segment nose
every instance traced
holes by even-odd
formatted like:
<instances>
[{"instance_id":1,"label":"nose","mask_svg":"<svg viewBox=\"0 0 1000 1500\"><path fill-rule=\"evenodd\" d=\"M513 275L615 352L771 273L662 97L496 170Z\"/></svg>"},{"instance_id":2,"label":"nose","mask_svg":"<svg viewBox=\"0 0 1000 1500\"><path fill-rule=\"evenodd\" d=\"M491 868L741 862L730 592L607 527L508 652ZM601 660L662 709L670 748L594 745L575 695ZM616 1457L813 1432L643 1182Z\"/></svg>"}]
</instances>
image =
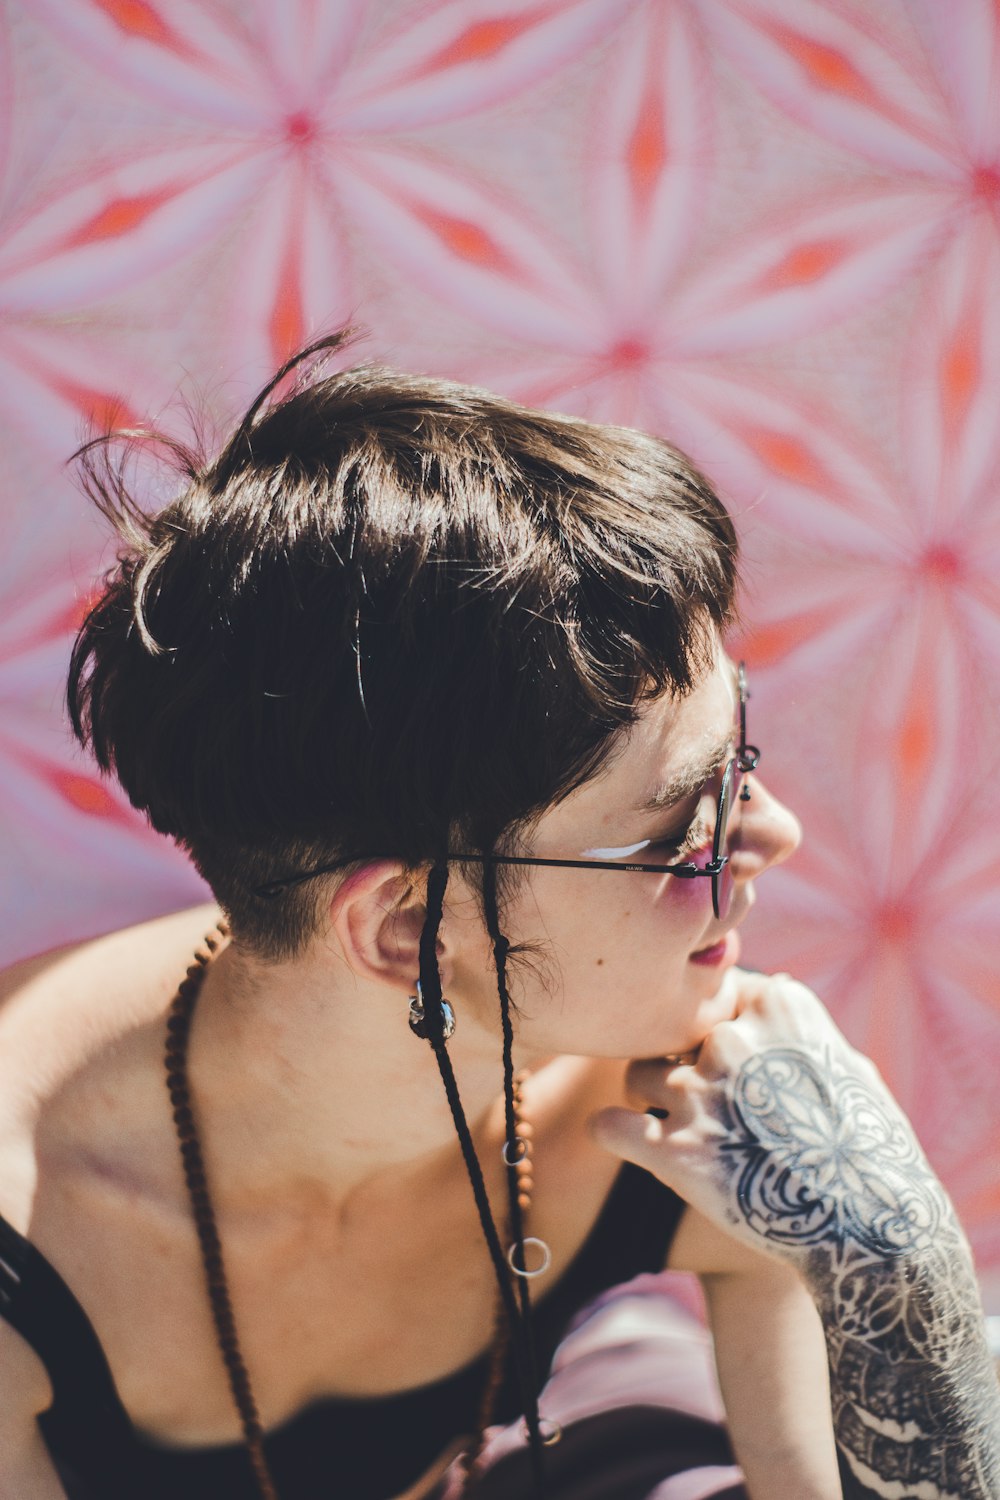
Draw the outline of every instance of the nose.
<instances>
[{"instance_id":1,"label":"nose","mask_svg":"<svg viewBox=\"0 0 1000 1500\"><path fill-rule=\"evenodd\" d=\"M730 857L730 871L734 881L746 881L755 878L773 865L780 863L793 854L801 841L802 832L799 820L787 807L771 794L757 776L753 775L743 784L749 788L750 796L747 801L737 800L738 816L731 824L728 841Z\"/></svg>"}]
</instances>

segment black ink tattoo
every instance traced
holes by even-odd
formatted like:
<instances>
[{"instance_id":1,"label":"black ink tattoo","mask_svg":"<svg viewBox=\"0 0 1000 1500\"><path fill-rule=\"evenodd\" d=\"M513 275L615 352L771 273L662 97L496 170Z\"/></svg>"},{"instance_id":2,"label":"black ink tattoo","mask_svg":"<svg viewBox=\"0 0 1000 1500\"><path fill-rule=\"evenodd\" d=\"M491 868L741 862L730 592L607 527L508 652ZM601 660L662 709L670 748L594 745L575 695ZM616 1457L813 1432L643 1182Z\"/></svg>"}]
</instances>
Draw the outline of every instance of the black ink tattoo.
<instances>
[{"instance_id":1,"label":"black ink tattoo","mask_svg":"<svg viewBox=\"0 0 1000 1500\"><path fill-rule=\"evenodd\" d=\"M833 1426L841 1456L845 1500L875 1495L890 1500L997 1500L1000 1495L1000 1390L985 1341L982 1312L969 1249L946 1193L929 1166L906 1118L885 1089L841 1058L793 1045L766 1049L749 1059L729 1086L724 1155L735 1219L796 1262L812 1292L823 1320L830 1360Z\"/></svg>"},{"instance_id":2,"label":"black ink tattoo","mask_svg":"<svg viewBox=\"0 0 1000 1500\"><path fill-rule=\"evenodd\" d=\"M921 1170L922 1154L904 1118L857 1078L823 1073L800 1050L772 1049L748 1061L738 1077L731 1105L744 1132L740 1148L747 1158L738 1189L743 1218L764 1237L802 1245L850 1238L880 1256L930 1248L940 1222L942 1193L935 1179Z\"/></svg>"}]
</instances>

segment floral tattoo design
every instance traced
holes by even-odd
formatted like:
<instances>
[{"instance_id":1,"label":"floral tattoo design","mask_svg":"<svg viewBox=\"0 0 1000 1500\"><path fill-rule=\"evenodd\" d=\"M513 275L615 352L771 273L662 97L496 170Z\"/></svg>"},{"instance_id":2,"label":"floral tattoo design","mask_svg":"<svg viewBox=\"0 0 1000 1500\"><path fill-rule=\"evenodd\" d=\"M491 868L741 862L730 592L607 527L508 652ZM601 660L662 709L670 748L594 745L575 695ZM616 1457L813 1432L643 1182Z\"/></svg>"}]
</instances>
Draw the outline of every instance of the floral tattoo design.
<instances>
[{"instance_id":1,"label":"floral tattoo design","mask_svg":"<svg viewBox=\"0 0 1000 1500\"><path fill-rule=\"evenodd\" d=\"M848 1239L878 1255L891 1255L930 1248L942 1218L942 1195L936 1180L921 1169L922 1153L905 1119L856 1077L834 1078L820 1073L813 1061L796 1048L772 1049L750 1060L740 1073L731 1106L744 1135L745 1164L737 1186L740 1205L745 1221L765 1237L803 1246Z\"/></svg>"},{"instance_id":2,"label":"floral tattoo design","mask_svg":"<svg viewBox=\"0 0 1000 1500\"><path fill-rule=\"evenodd\" d=\"M749 1059L730 1082L724 1108L727 1139L723 1155L733 1218L799 1265L823 1319L831 1370L834 1430L840 1454L845 1500L875 1495L894 1500L991 1500L1000 1496L1000 1391L986 1345L980 1303L969 1248L946 1193L929 1166L907 1120L883 1086L828 1049L821 1054L804 1045L767 1047Z\"/></svg>"}]
</instances>

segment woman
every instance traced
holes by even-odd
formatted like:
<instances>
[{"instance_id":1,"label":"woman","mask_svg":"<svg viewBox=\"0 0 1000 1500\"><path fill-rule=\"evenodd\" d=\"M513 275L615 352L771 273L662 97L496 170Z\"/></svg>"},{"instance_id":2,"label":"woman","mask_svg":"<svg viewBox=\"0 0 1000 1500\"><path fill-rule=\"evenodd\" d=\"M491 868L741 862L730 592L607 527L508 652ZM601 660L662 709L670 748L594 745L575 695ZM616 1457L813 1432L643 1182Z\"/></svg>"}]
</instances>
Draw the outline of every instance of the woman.
<instances>
[{"instance_id":1,"label":"woman","mask_svg":"<svg viewBox=\"0 0 1000 1500\"><path fill-rule=\"evenodd\" d=\"M324 378L305 361L290 396L264 392L215 462L188 465L181 498L147 519L90 451L90 489L123 534L124 549L77 641L68 690L74 729L157 828L186 846L219 902L19 965L7 975L1 1020L4 1116L0 1257L0 1491L4 1496L369 1497L436 1494L650 1495L688 1443L706 1474L732 1463L725 1437L697 1416L673 1425L661 1475L614 1479L614 1441L631 1464L652 1428L558 1421L556 1376L537 1394L569 1318L600 1290L664 1263L703 1276L732 1441L753 1498L1000 1494L998 1411L967 1248L949 1203L872 1066L848 1047L815 997L790 980L741 973L737 932L767 868L793 852L799 827L754 774L760 752L747 740L745 680L720 647L733 610L737 540L721 503L679 452L641 434L528 411L480 392L367 367ZM522 1414L526 1430L494 1465L481 1434ZM620 1351L612 1375L628 1387L630 1354ZM730 1476L696 1493L738 1494Z\"/></svg>"}]
</instances>

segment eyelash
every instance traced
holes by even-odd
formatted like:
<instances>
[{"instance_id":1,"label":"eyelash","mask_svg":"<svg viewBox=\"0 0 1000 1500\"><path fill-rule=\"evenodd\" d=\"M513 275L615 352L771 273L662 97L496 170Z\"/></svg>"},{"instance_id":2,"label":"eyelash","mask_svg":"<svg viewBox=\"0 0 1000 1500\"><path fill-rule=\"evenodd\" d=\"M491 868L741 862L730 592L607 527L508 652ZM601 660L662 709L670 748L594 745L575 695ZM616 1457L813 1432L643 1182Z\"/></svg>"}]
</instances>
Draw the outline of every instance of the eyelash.
<instances>
[{"instance_id":1,"label":"eyelash","mask_svg":"<svg viewBox=\"0 0 1000 1500\"><path fill-rule=\"evenodd\" d=\"M706 813L704 798L709 784L708 782L699 797L697 808L691 820L679 834L651 840L651 845L668 850L676 857L683 859L696 852L706 844L711 837L714 826L714 809L710 815Z\"/></svg>"},{"instance_id":2,"label":"eyelash","mask_svg":"<svg viewBox=\"0 0 1000 1500\"><path fill-rule=\"evenodd\" d=\"M695 852L704 845L711 831L700 807L684 830L678 835L651 840L651 847L657 847L679 857L685 857Z\"/></svg>"}]
</instances>

